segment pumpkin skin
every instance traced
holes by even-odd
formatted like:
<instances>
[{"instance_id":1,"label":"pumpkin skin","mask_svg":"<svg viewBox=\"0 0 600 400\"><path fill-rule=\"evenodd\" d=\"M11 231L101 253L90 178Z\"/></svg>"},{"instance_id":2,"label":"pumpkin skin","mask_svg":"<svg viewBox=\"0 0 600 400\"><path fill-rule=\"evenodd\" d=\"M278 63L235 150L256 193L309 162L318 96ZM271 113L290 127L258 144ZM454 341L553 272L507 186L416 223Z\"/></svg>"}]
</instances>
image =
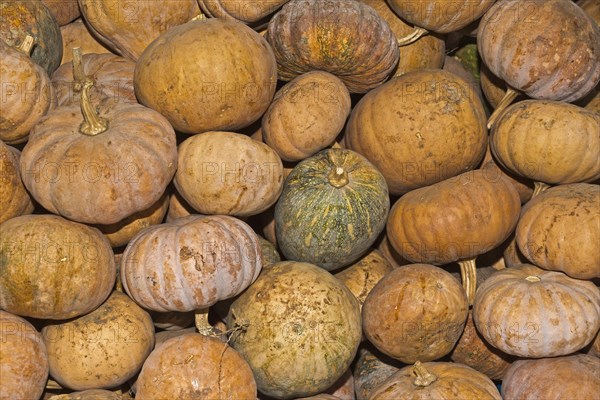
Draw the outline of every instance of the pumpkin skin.
<instances>
[{"instance_id":1,"label":"pumpkin skin","mask_svg":"<svg viewBox=\"0 0 600 400\"><path fill-rule=\"evenodd\" d=\"M592 0L576 0L576 4L584 10L596 23L600 24L600 7L597 2L596 2Z\"/></svg>"},{"instance_id":2,"label":"pumpkin skin","mask_svg":"<svg viewBox=\"0 0 600 400\"><path fill-rule=\"evenodd\" d=\"M8 144L16 144L26 142L31 129L48 111L54 98L54 94L51 89L50 80L45 70L31 59L29 55L32 43L26 44L23 51L9 47L0 39L0 83L2 87L2 107L0 113L0 140Z\"/></svg>"},{"instance_id":3,"label":"pumpkin skin","mask_svg":"<svg viewBox=\"0 0 600 400\"><path fill-rule=\"evenodd\" d=\"M384 228L389 208L389 197L384 178L370 162L360 155L350 150L340 149L326 149L296 165L284 183L284 189L276 204L274 217L276 226L277 243L286 259L312 263L330 271L346 266L354 262L366 252Z\"/></svg>"},{"instance_id":4,"label":"pumpkin skin","mask_svg":"<svg viewBox=\"0 0 600 400\"><path fill-rule=\"evenodd\" d=\"M137 62L134 78L135 91L140 103L155 109L165 116L178 131L191 134L220 130L235 130L246 127L259 119L268 107L276 90L277 76L277 65L272 49L263 37L242 23L215 18L206 20L192 21L174 28L163 34L148 46ZM216 45L227 42L227 46Z\"/></svg>"},{"instance_id":5,"label":"pumpkin skin","mask_svg":"<svg viewBox=\"0 0 600 400\"><path fill-rule=\"evenodd\" d=\"M570 102L580 99L593 89L600 80L600 28L583 10L570 0L553 0L523 3L519 0L499 0L484 15L479 25L477 37L477 46L483 61L493 74L505 81L510 87L523 92L532 98Z\"/></svg>"},{"instance_id":6,"label":"pumpkin skin","mask_svg":"<svg viewBox=\"0 0 600 400\"><path fill-rule=\"evenodd\" d=\"M97 389L107 389L123 384L137 373L154 346L154 328L150 315L134 303L131 299L121 292L115 291L102 305L90 313L70 321L44 327L42 331L48 351L51 376L62 386L76 390Z\"/></svg>"},{"instance_id":7,"label":"pumpkin skin","mask_svg":"<svg viewBox=\"0 0 600 400\"><path fill-rule=\"evenodd\" d=\"M476 294L473 310L473 316L476 327L486 341L507 354L530 358L552 357L570 354L581 349L591 342L600 328L600 290L591 282L571 278L560 272L546 271L532 265L523 264L519 266L498 271L482 284Z\"/></svg>"},{"instance_id":8,"label":"pumpkin skin","mask_svg":"<svg viewBox=\"0 0 600 400\"><path fill-rule=\"evenodd\" d=\"M523 255L532 263L546 270L561 271L574 278L581 279L590 279L600 277L600 255L596 248L600 242L600 186L591 184L574 184L562 185L548 189L534 198L523 208L516 232L516 241Z\"/></svg>"},{"instance_id":9,"label":"pumpkin skin","mask_svg":"<svg viewBox=\"0 0 600 400\"><path fill-rule=\"evenodd\" d=\"M262 22L276 11L289 0L260 1L256 2L248 0L241 1L221 0L198 0L198 3L203 13L209 17L227 19L231 19L253 26L263 26Z\"/></svg>"},{"instance_id":10,"label":"pumpkin skin","mask_svg":"<svg viewBox=\"0 0 600 400\"><path fill-rule=\"evenodd\" d=\"M405 259L394 249L389 240L385 231L384 231L381 236L378 242L377 248L392 265L394 269L404 265L411 264L411 262Z\"/></svg>"},{"instance_id":11,"label":"pumpkin skin","mask_svg":"<svg viewBox=\"0 0 600 400\"><path fill-rule=\"evenodd\" d=\"M449 400L453 399L470 400L502 400L501 396L493 382L489 378L469 367L458 363L438 362L428 362L420 365L429 374L434 376L430 379L436 378L434 382L430 383L426 380L423 382L419 382L421 375L415 373L416 366L407 366L397 372L385 381L371 396L370 400L403 399L421 400L432 399Z\"/></svg>"},{"instance_id":12,"label":"pumpkin skin","mask_svg":"<svg viewBox=\"0 0 600 400\"><path fill-rule=\"evenodd\" d=\"M594 340L593 340L586 353L600 358L600 331L596 336Z\"/></svg>"},{"instance_id":13,"label":"pumpkin skin","mask_svg":"<svg viewBox=\"0 0 600 400\"><path fill-rule=\"evenodd\" d=\"M404 363L413 363L417 361L430 361L438 359L449 353L457 342L466 322L469 307L465 293L458 281L447 272L435 266L424 264L411 264L396 269L383 277L371 291L364 302L362 312L364 333L369 341L385 354Z\"/></svg>"},{"instance_id":14,"label":"pumpkin skin","mask_svg":"<svg viewBox=\"0 0 600 400\"><path fill-rule=\"evenodd\" d=\"M355 400L353 375L351 369L348 369L338 380L338 381L325 392L319 395L329 395L340 400Z\"/></svg>"},{"instance_id":15,"label":"pumpkin skin","mask_svg":"<svg viewBox=\"0 0 600 400\"><path fill-rule=\"evenodd\" d=\"M31 59L40 66L50 75L59 67L62 56L62 39L59 26L48 7L40 0L12 0L0 2L0 37L7 45L15 47L19 45L25 36L29 35L35 38L35 46L31 54Z\"/></svg>"},{"instance_id":16,"label":"pumpkin skin","mask_svg":"<svg viewBox=\"0 0 600 400\"><path fill-rule=\"evenodd\" d=\"M281 261L281 257L275 245L261 236L257 234L261 248L263 269L267 268L276 263Z\"/></svg>"},{"instance_id":17,"label":"pumpkin skin","mask_svg":"<svg viewBox=\"0 0 600 400\"><path fill-rule=\"evenodd\" d=\"M206 308L221 300L236 296L256 279L262 267L260 246L256 235L248 225L242 221L230 216L210 216L190 215L168 223L152 226L139 233L129 243L124 252L121 270L121 277L124 289L137 303L147 309L160 312L171 311L192 311Z\"/></svg>"},{"instance_id":18,"label":"pumpkin skin","mask_svg":"<svg viewBox=\"0 0 600 400\"><path fill-rule=\"evenodd\" d=\"M0 273L0 307L9 312L22 316L45 319L68 319L90 312L103 302L109 295L115 281L116 272L113 253L108 242L97 229L52 215L27 215L10 219L0 225L1 240L0 255L3 267Z\"/></svg>"},{"instance_id":19,"label":"pumpkin skin","mask_svg":"<svg viewBox=\"0 0 600 400\"><path fill-rule=\"evenodd\" d=\"M534 182L528 179L518 175L513 172L509 171L495 160L491 154L489 147L488 150L480 168L485 171L486 176L491 180L497 180L500 175L508 179L513 186L517 191L522 204L526 203L532 198L534 191Z\"/></svg>"},{"instance_id":20,"label":"pumpkin skin","mask_svg":"<svg viewBox=\"0 0 600 400\"><path fill-rule=\"evenodd\" d=\"M314 265L290 261L283 261L264 271L256 281L231 304L226 321L228 329L241 328L240 334L233 334L230 339L233 347L247 360L253 372L260 392L268 396L284 399L309 396L323 392L333 385L346 371L355 355L361 338L361 318L357 300L347 288L328 272Z\"/></svg>"},{"instance_id":21,"label":"pumpkin skin","mask_svg":"<svg viewBox=\"0 0 600 400\"><path fill-rule=\"evenodd\" d=\"M22 215L30 214L34 211L34 206L29 195L21 181L21 176L19 168L19 163L20 151L13 147L7 145L0 141L0 224L14 217Z\"/></svg>"},{"instance_id":22,"label":"pumpkin skin","mask_svg":"<svg viewBox=\"0 0 600 400\"><path fill-rule=\"evenodd\" d=\"M187 216L191 214L195 214L196 212L182 197L175 189L171 194L169 200L169 206L165 220L165 222L173 222L175 219Z\"/></svg>"},{"instance_id":23,"label":"pumpkin skin","mask_svg":"<svg viewBox=\"0 0 600 400\"><path fill-rule=\"evenodd\" d=\"M597 398L600 385L600 359L595 357L583 354L576 354L571 356L533 360L520 360L515 362L508 371L502 383L502 397L507 400L518 399L541 399L548 400L571 399L592 400Z\"/></svg>"},{"instance_id":24,"label":"pumpkin skin","mask_svg":"<svg viewBox=\"0 0 600 400\"><path fill-rule=\"evenodd\" d=\"M211 131L188 138L178 146L178 165L173 184L185 201L201 214L220 214L244 217L260 213L274 204L283 190L283 168L281 160L275 151L265 144L238 133L218 131Z\"/></svg>"},{"instance_id":25,"label":"pumpkin skin","mask_svg":"<svg viewBox=\"0 0 600 400\"><path fill-rule=\"evenodd\" d=\"M385 177L391 194L399 195L420 187L430 185L475 168L481 161L485 153L487 142L486 118L482 103L470 86L461 78L449 72L441 70L423 70L406 73L365 94L352 111L345 130L345 143L348 148L362 154L374 164Z\"/></svg>"},{"instance_id":26,"label":"pumpkin skin","mask_svg":"<svg viewBox=\"0 0 600 400\"><path fill-rule=\"evenodd\" d=\"M81 49L82 54L96 53L97 54L113 54L110 50L97 40L92 35L82 19L78 19L63 26L60 29L63 41L63 53L61 63L61 65L72 61L72 49L78 47Z\"/></svg>"},{"instance_id":27,"label":"pumpkin skin","mask_svg":"<svg viewBox=\"0 0 600 400\"><path fill-rule=\"evenodd\" d=\"M311 70L322 70L337 76L345 83L350 93L364 93L383 83L392 73L399 59L399 51L394 34L385 20L378 15L374 9L356 0L341 0L333 2L316 0L290 0L269 21L266 37L273 49L277 62L279 79L286 81Z\"/></svg>"},{"instance_id":28,"label":"pumpkin skin","mask_svg":"<svg viewBox=\"0 0 600 400\"><path fill-rule=\"evenodd\" d=\"M50 397L49 400L123 400L128 399L117 393L113 391L101 389L89 389L83 391L73 392L66 394L55 395Z\"/></svg>"},{"instance_id":29,"label":"pumpkin skin","mask_svg":"<svg viewBox=\"0 0 600 400\"><path fill-rule=\"evenodd\" d=\"M0 381L1 385L0 400L27 399L36 399L40 398L45 387L49 369L47 350L41 335L26 319L0 310L0 366Z\"/></svg>"},{"instance_id":30,"label":"pumpkin skin","mask_svg":"<svg viewBox=\"0 0 600 400\"><path fill-rule=\"evenodd\" d=\"M383 354L369 348L365 347L359 349L354 369L354 388L357 400L368 400L372 392L378 388L380 384L396 372L400 370L401 364L396 360L389 358Z\"/></svg>"},{"instance_id":31,"label":"pumpkin skin","mask_svg":"<svg viewBox=\"0 0 600 400\"><path fill-rule=\"evenodd\" d=\"M59 26L63 26L69 23L77 18L81 16L77 0L41 0L48 8L54 17Z\"/></svg>"},{"instance_id":32,"label":"pumpkin skin","mask_svg":"<svg viewBox=\"0 0 600 400\"><path fill-rule=\"evenodd\" d=\"M550 184L563 184L597 180L600 176L600 160L597 156L600 151L600 137L599 133L600 115L580 107L562 102L535 100L526 100L509 106L502 114L491 131L490 146L495 158L510 171L533 180Z\"/></svg>"}]
</instances>

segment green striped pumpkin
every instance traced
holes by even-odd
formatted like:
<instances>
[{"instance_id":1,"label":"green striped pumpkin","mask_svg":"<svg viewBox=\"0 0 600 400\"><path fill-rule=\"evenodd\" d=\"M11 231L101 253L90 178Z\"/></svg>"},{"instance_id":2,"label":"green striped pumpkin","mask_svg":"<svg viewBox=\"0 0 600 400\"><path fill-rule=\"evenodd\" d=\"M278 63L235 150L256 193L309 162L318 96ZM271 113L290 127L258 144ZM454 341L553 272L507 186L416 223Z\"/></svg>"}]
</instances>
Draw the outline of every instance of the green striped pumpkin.
<instances>
[{"instance_id":1,"label":"green striped pumpkin","mask_svg":"<svg viewBox=\"0 0 600 400\"><path fill-rule=\"evenodd\" d=\"M382 174L362 155L348 149L331 148L322 151L296 165L286 180L283 191L276 205L275 216L277 242L284 256L290 260L312 263L330 271L346 266L354 262L368 250L384 227L390 206L387 184Z\"/></svg>"}]
</instances>

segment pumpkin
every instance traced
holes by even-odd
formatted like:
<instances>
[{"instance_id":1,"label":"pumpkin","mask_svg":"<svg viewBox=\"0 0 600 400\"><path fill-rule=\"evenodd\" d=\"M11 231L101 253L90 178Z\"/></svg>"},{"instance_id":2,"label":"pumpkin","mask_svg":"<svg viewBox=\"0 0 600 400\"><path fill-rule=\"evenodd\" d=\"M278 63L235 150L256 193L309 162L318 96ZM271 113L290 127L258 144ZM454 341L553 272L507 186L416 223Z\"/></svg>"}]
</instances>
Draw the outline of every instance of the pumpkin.
<instances>
[{"instance_id":1,"label":"pumpkin","mask_svg":"<svg viewBox=\"0 0 600 400\"><path fill-rule=\"evenodd\" d=\"M595 338L589 346L586 353L600 358L600 331L596 336Z\"/></svg>"},{"instance_id":2,"label":"pumpkin","mask_svg":"<svg viewBox=\"0 0 600 400\"><path fill-rule=\"evenodd\" d=\"M403 265L411 264L411 262L403 258L393 247L390 243L385 230L378 241L377 248L381 253L391 264L393 268L397 268Z\"/></svg>"},{"instance_id":3,"label":"pumpkin","mask_svg":"<svg viewBox=\"0 0 600 400\"><path fill-rule=\"evenodd\" d=\"M532 263L546 270L561 271L574 278L581 279L600 278L600 254L597 250L600 240L600 185L581 183L575 184L560 185L549 189L537 196L524 207L516 230L516 241L523 255Z\"/></svg>"},{"instance_id":4,"label":"pumpkin","mask_svg":"<svg viewBox=\"0 0 600 400\"><path fill-rule=\"evenodd\" d=\"M533 360L520 360L515 362L507 372L502 384L502 397L507 400L518 399L539 399L550 400L569 399L592 400L597 398L600 385L600 359L586 354L576 354L571 356Z\"/></svg>"},{"instance_id":5,"label":"pumpkin","mask_svg":"<svg viewBox=\"0 0 600 400\"><path fill-rule=\"evenodd\" d=\"M139 104L115 102L108 98L102 99L97 105L90 102L90 89L93 85L93 81L86 77L80 84L82 92L79 105L73 104L59 107L41 119L31 131L29 140L23 151L20 162L21 171L25 171L23 182L31 194L46 210L75 221L91 224L111 224L116 223L133 214L149 208L161 197L175 173L177 157L176 140L174 130L162 115Z\"/></svg>"},{"instance_id":6,"label":"pumpkin","mask_svg":"<svg viewBox=\"0 0 600 400\"><path fill-rule=\"evenodd\" d=\"M490 118L489 126L493 125L502 112L515 98L520 91L535 99L571 102L580 99L593 89L600 80L600 28L586 13L571 0L553 0L523 3L519 0L498 0L486 13L481 20L477 36L477 46L483 61L493 74L505 81L509 88L502 102L498 106Z\"/></svg>"},{"instance_id":7,"label":"pumpkin","mask_svg":"<svg viewBox=\"0 0 600 400\"><path fill-rule=\"evenodd\" d=\"M77 18L81 15L77 1L78 0L41 0L48 8L60 27L66 25Z\"/></svg>"},{"instance_id":8,"label":"pumpkin","mask_svg":"<svg viewBox=\"0 0 600 400\"><path fill-rule=\"evenodd\" d=\"M508 90L506 82L494 75L484 63L481 63L480 70L480 83L481 89L486 99L493 109L498 108L502 101ZM523 94L519 94L513 99L516 101L520 101L528 98L529 97Z\"/></svg>"},{"instance_id":9,"label":"pumpkin","mask_svg":"<svg viewBox=\"0 0 600 400\"><path fill-rule=\"evenodd\" d=\"M298 163L285 181L283 191L276 204L274 217L276 226L277 243L286 259L312 263L330 271L346 266L358 260L374 242L379 234L384 229L389 207L389 200L387 186L381 173L366 159L359 154L350 150L330 148L322 151Z\"/></svg>"},{"instance_id":10,"label":"pumpkin","mask_svg":"<svg viewBox=\"0 0 600 400\"><path fill-rule=\"evenodd\" d=\"M536 358L566 355L581 349L591 342L600 328L600 290L591 282L571 278L560 272L546 271L532 265L523 264L519 266L498 271L481 285L476 295L473 310L473 316L476 327L486 341L505 353L521 357Z\"/></svg>"},{"instance_id":11,"label":"pumpkin","mask_svg":"<svg viewBox=\"0 0 600 400\"><path fill-rule=\"evenodd\" d=\"M414 190L401 197L393 206L388 217L387 230L388 239L396 251L409 261L429 263L440 265L458 261L461 265L461 277L471 305L475 293L476 281L475 258L502 244L515 229L520 214L520 201L517 191L505 177L498 176L496 180L490 181L483 170L475 170L433 185Z\"/></svg>"},{"instance_id":12,"label":"pumpkin","mask_svg":"<svg viewBox=\"0 0 600 400\"><path fill-rule=\"evenodd\" d=\"M100 54L106 53L109 54L112 52L95 38L92 35L82 19L78 19L60 27L60 29L63 41L63 53L61 63L61 65L72 61L72 49L79 47L83 54L93 53Z\"/></svg>"},{"instance_id":13,"label":"pumpkin","mask_svg":"<svg viewBox=\"0 0 600 400\"><path fill-rule=\"evenodd\" d=\"M71 318L88 313L97 307L108 297L115 281L115 272L114 256L108 242L97 229L52 215L26 215L13 218L0 225L0 258L2 265L0 272L0 308L15 314L28 317L58 320Z\"/></svg>"},{"instance_id":14,"label":"pumpkin","mask_svg":"<svg viewBox=\"0 0 600 400\"><path fill-rule=\"evenodd\" d=\"M270 15L274 13L284 4L289 0L262 1L256 2L248 0L241 1L221 0L198 0L198 4L205 15L209 17L236 20L257 28L264 26Z\"/></svg>"},{"instance_id":15,"label":"pumpkin","mask_svg":"<svg viewBox=\"0 0 600 400\"><path fill-rule=\"evenodd\" d=\"M149 1L145 2L129 2L106 0L79 0L79 6L82 15L93 34L97 37L114 52L132 60L136 61L144 50L151 42L169 29L187 22L199 13L198 5L195 0L171 0L164 2Z\"/></svg>"},{"instance_id":16,"label":"pumpkin","mask_svg":"<svg viewBox=\"0 0 600 400\"><path fill-rule=\"evenodd\" d=\"M481 102L472 89L462 78L443 70L423 70L406 73L365 94L352 111L345 130L345 143L348 148L362 154L374 164L385 177L391 194L399 195L420 187L430 185L475 168L483 158L487 143L487 133L485 125L485 112Z\"/></svg>"},{"instance_id":17,"label":"pumpkin","mask_svg":"<svg viewBox=\"0 0 600 400\"><path fill-rule=\"evenodd\" d=\"M89 389L87 390L73 392L66 394L61 394L52 396L47 399L49 400L125 400L129 398L110 390L98 389Z\"/></svg>"},{"instance_id":18,"label":"pumpkin","mask_svg":"<svg viewBox=\"0 0 600 400\"><path fill-rule=\"evenodd\" d=\"M178 330L170 331L169 330L163 331L157 331L155 334L155 349L156 349L165 342L170 339L176 337L191 333L199 333L196 331L196 327L193 326L188 328ZM188 313L193 316L193 313Z\"/></svg>"},{"instance_id":19,"label":"pumpkin","mask_svg":"<svg viewBox=\"0 0 600 400\"><path fill-rule=\"evenodd\" d=\"M600 24L600 5L596 2L592 0L576 0L576 4L584 10L596 23Z\"/></svg>"},{"instance_id":20,"label":"pumpkin","mask_svg":"<svg viewBox=\"0 0 600 400\"><path fill-rule=\"evenodd\" d=\"M474 91L483 104L484 99L479 82L477 78L463 63L460 59L455 56L446 56L443 65L443 70L450 72L462 78Z\"/></svg>"},{"instance_id":21,"label":"pumpkin","mask_svg":"<svg viewBox=\"0 0 600 400\"><path fill-rule=\"evenodd\" d=\"M237 295L252 283L257 277L262 267L260 248L256 235L248 225L242 221L230 216L209 216L191 215L177 219L172 222L149 227L137 234L129 243L124 251L121 273L123 287L130 297L146 309L162 312L169 311L193 311L207 308L217 302Z\"/></svg>"},{"instance_id":22,"label":"pumpkin","mask_svg":"<svg viewBox=\"0 0 600 400\"><path fill-rule=\"evenodd\" d=\"M281 80L288 81L308 71L317 70L329 72L341 79L347 87L350 93L364 93L380 85L391 75L399 60L399 52L395 36L388 24L373 8L361 2L354 0L322 1L318 0L290 0L269 21L266 37L273 49L277 61L278 75Z\"/></svg>"},{"instance_id":23,"label":"pumpkin","mask_svg":"<svg viewBox=\"0 0 600 400\"><path fill-rule=\"evenodd\" d=\"M156 312L152 311L150 314L153 321L155 327L167 331L178 331L182 330L194 324L194 312Z\"/></svg>"},{"instance_id":24,"label":"pumpkin","mask_svg":"<svg viewBox=\"0 0 600 400\"><path fill-rule=\"evenodd\" d=\"M20 151L0 141L0 224L14 217L32 213L35 208L28 193L22 183L19 168L19 163Z\"/></svg>"},{"instance_id":25,"label":"pumpkin","mask_svg":"<svg viewBox=\"0 0 600 400\"><path fill-rule=\"evenodd\" d=\"M49 369L47 350L41 335L27 320L7 312L0 310L0 380L2 387L0 394L0 399L4 400L23 399L36 399L40 398L45 387Z\"/></svg>"},{"instance_id":26,"label":"pumpkin","mask_svg":"<svg viewBox=\"0 0 600 400\"><path fill-rule=\"evenodd\" d=\"M17 47L27 35L35 38L35 45L31 53L31 58L33 62L39 65L50 75L59 67L62 56L62 40L60 29L49 8L41 0L13 0L0 2L0 37L7 45Z\"/></svg>"},{"instance_id":27,"label":"pumpkin","mask_svg":"<svg viewBox=\"0 0 600 400\"><path fill-rule=\"evenodd\" d=\"M0 39L0 83L2 87L2 107L0 113L0 140L8 144L16 144L26 142L31 129L48 111L54 98L54 94L51 89L50 80L45 70L34 62L29 56L31 49L34 44L32 36L25 36L18 49L11 48Z\"/></svg>"},{"instance_id":28,"label":"pumpkin","mask_svg":"<svg viewBox=\"0 0 600 400\"><path fill-rule=\"evenodd\" d=\"M493 382L483 374L467 366L458 363L438 362L430 362L424 363L418 362L414 365L405 367L383 382L370 398L372 400L401 399L425 400L433 398L443 400L450 399L473 400L502 400L501 396Z\"/></svg>"},{"instance_id":29,"label":"pumpkin","mask_svg":"<svg viewBox=\"0 0 600 400\"><path fill-rule=\"evenodd\" d=\"M351 108L350 94L341 80L328 72L320 71L311 71L298 76L286 84L276 92L274 99L262 118L261 132L263 141L277 152L284 161L300 161L331 145L342 130Z\"/></svg>"},{"instance_id":30,"label":"pumpkin","mask_svg":"<svg viewBox=\"0 0 600 400\"><path fill-rule=\"evenodd\" d=\"M508 179L513 186L517 190L522 205L532 198L535 185L531 180L518 175L508 170L494 159L488 145L488 150L480 167L488 178L493 181L498 179L498 176L502 176Z\"/></svg>"},{"instance_id":31,"label":"pumpkin","mask_svg":"<svg viewBox=\"0 0 600 400\"><path fill-rule=\"evenodd\" d=\"M178 164L174 182L175 187L188 204L201 214L223 214L244 217L262 212L276 202L283 188L283 175L281 159L273 149L266 145L241 134L221 131L212 131L190 137L178 146Z\"/></svg>"},{"instance_id":32,"label":"pumpkin","mask_svg":"<svg viewBox=\"0 0 600 400\"><path fill-rule=\"evenodd\" d=\"M408 364L418 361L431 361L443 357L452 350L464 328L469 308L466 295L459 282L447 272L435 266L424 264L410 264L396 269L383 277L369 293L363 305L362 311L364 332L367 339L384 354Z\"/></svg>"},{"instance_id":33,"label":"pumpkin","mask_svg":"<svg viewBox=\"0 0 600 400\"><path fill-rule=\"evenodd\" d=\"M516 240L515 234L513 233L510 238L509 242L507 246L503 252L503 256L505 263L506 267L511 268L517 266L521 264L525 264L529 262L528 260L522 253L519 249Z\"/></svg>"},{"instance_id":34,"label":"pumpkin","mask_svg":"<svg viewBox=\"0 0 600 400\"><path fill-rule=\"evenodd\" d=\"M226 321L228 328L238 330L230 338L230 343L248 361L257 383L258 390L268 396L284 399L309 396L323 392L333 385L347 370L355 355L361 338L361 317L358 302L352 293L338 280L328 272L312 264L290 261L283 261L264 271L256 281L232 303Z\"/></svg>"},{"instance_id":35,"label":"pumpkin","mask_svg":"<svg viewBox=\"0 0 600 400\"><path fill-rule=\"evenodd\" d=\"M215 18L193 21L173 28L159 37L146 48L136 64L134 79L135 92L141 103L162 113L178 131L192 134L216 130L234 130L246 127L259 119L268 107L276 90L277 66L273 51L263 37L242 23ZM219 45L227 42L227 46Z\"/></svg>"},{"instance_id":36,"label":"pumpkin","mask_svg":"<svg viewBox=\"0 0 600 400\"><path fill-rule=\"evenodd\" d=\"M315 396L323 395L327 395L332 396L340 400L355 400L354 387L354 381L352 371L351 369L348 369L332 386L323 393Z\"/></svg>"},{"instance_id":37,"label":"pumpkin","mask_svg":"<svg viewBox=\"0 0 600 400\"><path fill-rule=\"evenodd\" d=\"M262 257L262 262L263 268L267 268L276 263L281 261L281 257L275 245L258 234L257 236L260 244Z\"/></svg>"},{"instance_id":38,"label":"pumpkin","mask_svg":"<svg viewBox=\"0 0 600 400\"><path fill-rule=\"evenodd\" d=\"M354 387L357 400L368 400L370 396L380 385L384 381L400 369L401 365L398 361L388 357L374 349L364 347L359 349L354 368Z\"/></svg>"},{"instance_id":39,"label":"pumpkin","mask_svg":"<svg viewBox=\"0 0 600 400\"><path fill-rule=\"evenodd\" d=\"M176 219L182 217L187 216L191 214L195 214L196 212L182 197L176 190L173 190L169 197L169 205L166 217L164 222L171 222Z\"/></svg>"},{"instance_id":40,"label":"pumpkin","mask_svg":"<svg viewBox=\"0 0 600 400\"><path fill-rule=\"evenodd\" d=\"M599 85L585 97L580 100L577 104L598 114L600 114L600 85Z\"/></svg>"},{"instance_id":41,"label":"pumpkin","mask_svg":"<svg viewBox=\"0 0 600 400\"><path fill-rule=\"evenodd\" d=\"M62 386L77 390L110 388L123 384L137 373L154 346L154 328L150 315L134 303L131 299L121 292L114 291L104 303L90 313L70 321L45 326L42 331L49 356L50 375Z\"/></svg>"}]
</instances>

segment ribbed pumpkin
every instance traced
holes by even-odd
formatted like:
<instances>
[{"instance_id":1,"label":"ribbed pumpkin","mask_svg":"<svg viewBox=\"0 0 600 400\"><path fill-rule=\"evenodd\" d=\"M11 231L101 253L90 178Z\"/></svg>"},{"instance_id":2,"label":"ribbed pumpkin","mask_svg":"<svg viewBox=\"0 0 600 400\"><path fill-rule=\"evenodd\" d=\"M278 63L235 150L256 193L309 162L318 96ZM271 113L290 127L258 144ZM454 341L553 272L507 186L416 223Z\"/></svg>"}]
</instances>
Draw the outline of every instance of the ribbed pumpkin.
<instances>
[{"instance_id":1,"label":"ribbed pumpkin","mask_svg":"<svg viewBox=\"0 0 600 400\"><path fill-rule=\"evenodd\" d=\"M600 186L592 184L581 183L577 184L560 185L549 189L537 196L524 206L516 231L516 240L523 255L532 263L546 270L561 271L574 278L581 279L600 278L600 254L597 250L600 242Z\"/></svg>"},{"instance_id":2,"label":"ribbed pumpkin","mask_svg":"<svg viewBox=\"0 0 600 400\"><path fill-rule=\"evenodd\" d=\"M206 16L210 17L236 20L257 28L264 26L268 22L269 16L275 12L289 0L258 1L246 0L239 1L225 0L197 0L202 11Z\"/></svg>"},{"instance_id":3,"label":"ribbed pumpkin","mask_svg":"<svg viewBox=\"0 0 600 400\"><path fill-rule=\"evenodd\" d=\"M410 72L395 78L366 94L352 110L346 127L345 143L348 148L362 154L378 168L385 177L391 194L399 195L420 187L430 185L475 168L484 156L487 143L487 131L485 125L485 112L479 98L463 79L446 71L433 69Z\"/></svg>"},{"instance_id":4,"label":"ribbed pumpkin","mask_svg":"<svg viewBox=\"0 0 600 400\"><path fill-rule=\"evenodd\" d=\"M47 319L67 319L87 313L94 309L107 298L114 284L116 272L113 253L108 242L97 229L52 215L27 215L10 219L0 225L0 258L2 267L0 271L0 308L12 313L23 316Z\"/></svg>"},{"instance_id":5,"label":"ribbed pumpkin","mask_svg":"<svg viewBox=\"0 0 600 400\"><path fill-rule=\"evenodd\" d=\"M61 65L72 61L72 49L79 47L83 54L95 53L100 54L113 54L110 50L97 40L92 35L82 19L78 19L68 24L60 27L60 29L63 41L63 57L62 55Z\"/></svg>"},{"instance_id":6,"label":"ribbed pumpkin","mask_svg":"<svg viewBox=\"0 0 600 400\"><path fill-rule=\"evenodd\" d=\"M380 384L400 369L403 365L399 362L369 347L364 347L359 349L358 354L356 358L353 375L354 379L354 387L357 400L368 400L372 392L378 388Z\"/></svg>"},{"instance_id":7,"label":"ribbed pumpkin","mask_svg":"<svg viewBox=\"0 0 600 400\"><path fill-rule=\"evenodd\" d=\"M34 209L34 205L21 180L21 176L19 166L20 151L0 141L0 224L14 217L32 213Z\"/></svg>"},{"instance_id":8,"label":"ribbed pumpkin","mask_svg":"<svg viewBox=\"0 0 600 400\"><path fill-rule=\"evenodd\" d=\"M326 149L296 165L286 180L283 191L275 207L275 218L277 243L285 257L290 260L309 262L329 270L334 270L353 263L369 249L384 228L389 208L389 200L387 186L383 177L371 163L359 154L346 149Z\"/></svg>"},{"instance_id":9,"label":"ribbed pumpkin","mask_svg":"<svg viewBox=\"0 0 600 400\"><path fill-rule=\"evenodd\" d=\"M395 36L386 21L378 15L374 9L356 0L323 1L319 0L291 0L282 7L269 22L266 38L273 48L277 62L279 78L286 82L310 70L320 70L332 73L344 82L351 93L364 93L384 82L392 73L399 59L399 52Z\"/></svg>"},{"instance_id":10,"label":"ribbed pumpkin","mask_svg":"<svg viewBox=\"0 0 600 400\"><path fill-rule=\"evenodd\" d=\"M523 264L519 266L498 271L484 282L477 292L473 309L473 316L476 327L487 342L505 353L521 357L536 358L566 355L581 349L591 342L600 328L600 289L591 282L571 278L560 272L546 271L532 265Z\"/></svg>"}]
</instances>

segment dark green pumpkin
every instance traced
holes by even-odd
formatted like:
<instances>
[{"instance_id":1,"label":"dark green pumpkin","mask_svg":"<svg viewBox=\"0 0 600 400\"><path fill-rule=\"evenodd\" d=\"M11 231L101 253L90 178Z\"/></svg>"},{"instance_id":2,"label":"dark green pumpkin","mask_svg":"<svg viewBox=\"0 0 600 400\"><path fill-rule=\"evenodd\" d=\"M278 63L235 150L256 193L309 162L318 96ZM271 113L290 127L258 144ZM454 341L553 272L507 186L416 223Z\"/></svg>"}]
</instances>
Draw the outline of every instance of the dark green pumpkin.
<instances>
[{"instance_id":1,"label":"dark green pumpkin","mask_svg":"<svg viewBox=\"0 0 600 400\"><path fill-rule=\"evenodd\" d=\"M286 180L282 194L275 207L275 218L277 242L284 256L290 260L309 262L331 271L353 263L368 250L384 227L390 206L387 185L383 176L367 159L355 152L347 149L331 148L322 151L296 165Z\"/></svg>"}]
</instances>

